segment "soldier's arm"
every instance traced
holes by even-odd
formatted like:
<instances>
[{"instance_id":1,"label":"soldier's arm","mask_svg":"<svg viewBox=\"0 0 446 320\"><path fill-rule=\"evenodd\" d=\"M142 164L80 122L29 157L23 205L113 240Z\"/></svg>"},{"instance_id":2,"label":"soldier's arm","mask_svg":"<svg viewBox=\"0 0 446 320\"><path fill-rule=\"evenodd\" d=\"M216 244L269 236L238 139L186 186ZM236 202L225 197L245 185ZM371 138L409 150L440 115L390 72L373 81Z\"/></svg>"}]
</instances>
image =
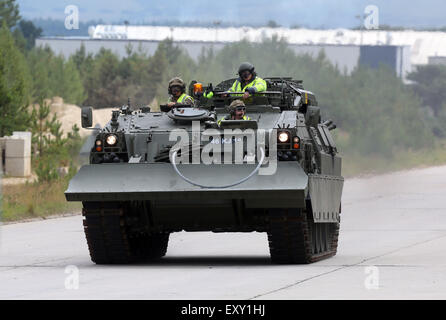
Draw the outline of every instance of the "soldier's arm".
<instances>
[{"instance_id":1,"label":"soldier's arm","mask_svg":"<svg viewBox=\"0 0 446 320\"><path fill-rule=\"evenodd\" d=\"M250 94L254 94L254 93L266 91L267 87L266 81L262 79L256 79L254 85L246 89Z\"/></svg>"},{"instance_id":2,"label":"soldier's arm","mask_svg":"<svg viewBox=\"0 0 446 320\"><path fill-rule=\"evenodd\" d=\"M229 90L226 91L230 92L236 92L236 88L238 84L238 80L235 80L233 84Z\"/></svg>"},{"instance_id":3,"label":"soldier's arm","mask_svg":"<svg viewBox=\"0 0 446 320\"><path fill-rule=\"evenodd\" d=\"M176 104L175 100L174 102L172 97L169 97L168 102L167 100L167 105L170 107L174 106Z\"/></svg>"},{"instance_id":4,"label":"soldier's arm","mask_svg":"<svg viewBox=\"0 0 446 320\"><path fill-rule=\"evenodd\" d=\"M258 80L254 86L256 87L257 92L267 91L265 90L267 90L267 85L266 81L262 79L258 79Z\"/></svg>"}]
</instances>

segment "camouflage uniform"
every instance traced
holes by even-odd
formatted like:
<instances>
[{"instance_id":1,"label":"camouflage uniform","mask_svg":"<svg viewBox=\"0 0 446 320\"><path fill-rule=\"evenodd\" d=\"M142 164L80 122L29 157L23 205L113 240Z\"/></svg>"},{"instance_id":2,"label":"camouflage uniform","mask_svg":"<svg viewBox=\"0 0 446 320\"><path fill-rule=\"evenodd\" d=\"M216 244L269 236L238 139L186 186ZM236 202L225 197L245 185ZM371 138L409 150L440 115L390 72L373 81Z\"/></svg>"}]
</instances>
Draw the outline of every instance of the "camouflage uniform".
<instances>
[{"instance_id":1,"label":"camouflage uniform","mask_svg":"<svg viewBox=\"0 0 446 320\"><path fill-rule=\"evenodd\" d=\"M169 103L173 102L179 104L186 104L193 105L194 103L194 99L190 96L185 93L186 86L184 82L181 78L177 77L173 77L169 82L168 89L168 93L170 94L168 102ZM173 86L177 86L181 88L182 94L177 98L173 95L171 90Z\"/></svg>"}]
</instances>

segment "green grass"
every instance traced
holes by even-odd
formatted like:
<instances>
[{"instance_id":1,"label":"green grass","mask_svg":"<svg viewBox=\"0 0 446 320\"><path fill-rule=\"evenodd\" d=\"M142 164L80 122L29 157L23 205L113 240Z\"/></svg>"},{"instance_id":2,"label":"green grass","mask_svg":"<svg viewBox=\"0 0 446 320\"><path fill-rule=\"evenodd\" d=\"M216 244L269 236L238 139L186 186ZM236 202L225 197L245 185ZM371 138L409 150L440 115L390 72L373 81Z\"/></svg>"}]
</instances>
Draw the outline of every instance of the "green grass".
<instances>
[{"instance_id":1,"label":"green grass","mask_svg":"<svg viewBox=\"0 0 446 320\"><path fill-rule=\"evenodd\" d=\"M431 149L403 150L395 151L391 157L386 156L379 154L375 154L368 156L363 156L355 154L343 154L343 176L348 177L356 176L362 174L377 174L408 169L442 165L446 165L446 141L437 141L435 144L435 148Z\"/></svg>"},{"instance_id":2,"label":"green grass","mask_svg":"<svg viewBox=\"0 0 446 320\"><path fill-rule=\"evenodd\" d=\"M3 210L2 221L8 222L32 218L43 218L51 215L75 212L81 210L81 204L77 202L66 202L64 194L68 184L68 178L64 178L53 182L35 183L29 183L18 185L4 186L2 204Z\"/></svg>"}]
</instances>

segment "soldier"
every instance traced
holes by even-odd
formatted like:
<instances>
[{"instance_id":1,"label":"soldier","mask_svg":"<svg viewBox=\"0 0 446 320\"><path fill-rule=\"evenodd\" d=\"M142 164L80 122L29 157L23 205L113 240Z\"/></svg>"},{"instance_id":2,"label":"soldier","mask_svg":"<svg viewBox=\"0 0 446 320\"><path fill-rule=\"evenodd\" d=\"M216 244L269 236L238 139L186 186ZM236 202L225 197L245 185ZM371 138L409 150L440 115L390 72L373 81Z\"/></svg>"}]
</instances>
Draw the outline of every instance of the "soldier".
<instances>
[{"instance_id":1,"label":"soldier","mask_svg":"<svg viewBox=\"0 0 446 320\"><path fill-rule=\"evenodd\" d=\"M230 114L227 116L219 120L218 123L220 125L222 121L229 120L251 120L251 118L250 117L246 115L246 107L243 101L239 100L234 100L230 105L228 109Z\"/></svg>"},{"instance_id":2,"label":"soldier","mask_svg":"<svg viewBox=\"0 0 446 320\"><path fill-rule=\"evenodd\" d=\"M169 81L168 90L168 92L170 95L168 103L168 107L172 107L176 104L186 104L193 105L194 103L194 99L190 96L185 93L186 86L184 82L181 78L177 77L175 77Z\"/></svg>"},{"instance_id":3,"label":"soldier","mask_svg":"<svg viewBox=\"0 0 446 320\"><path fill-rule=\"evenodd\" d=\"M251 93L252 94L259 92L266 91L267 87L266 81L259 77L258 77L255 71L255 67L249 62L245 62L240 65L238 72L240 78L235 81L232 86L229 90L231 92L244 92L243 97L245 99L249 97Z\"/></svg>"},{"instance_id":4,"label":"soldier","mask_svg":"<svg viewBox=\"0 0 446 320\"><path fill-rule=\"evenodd\" d=\"M239 66L238 72L239 78L234 82L232 86L228 91L231 92L244 92L244 95L240 94L237 96L241 96L246 100L250 95L256 93L266 91L267 87L266 81L256 75L255 68L250 62L244 62ZM204 96L207 98L212 98L214 93L212 91L206 92Z\"/></svg>"}]
</instances>

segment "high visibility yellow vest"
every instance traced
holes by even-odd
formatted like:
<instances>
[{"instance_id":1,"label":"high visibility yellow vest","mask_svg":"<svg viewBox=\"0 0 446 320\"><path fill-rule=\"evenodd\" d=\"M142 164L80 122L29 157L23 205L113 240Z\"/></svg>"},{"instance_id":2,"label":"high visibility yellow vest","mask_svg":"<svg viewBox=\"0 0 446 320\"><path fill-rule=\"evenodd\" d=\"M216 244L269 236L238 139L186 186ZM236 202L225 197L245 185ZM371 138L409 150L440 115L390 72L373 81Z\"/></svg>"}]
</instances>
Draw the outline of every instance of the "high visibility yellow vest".
<instances>
[{"instance_id":1,"label":"high visibility yellow vest","mask_svg":"<svg viewBox=\"0 0 446 320\"><path fill-rule=\"evenodd\" d=\"M252 87L256 88L256 92L260 92L268 90L267 89L267 85L266 81L261 78L256 76L251 82L247 84L242 88L241 87L241 83L239 79L236 80L228 91L231 92L244 92L247 88ZM209 99L213 97L213 92L209 92L208 94L204 93L204 97ZM236 95L231 95L234 96L242 96L242 94L234 94Z\"/></svg>"},{"instance_id":2,"label":"high visibility yellow vest","mask_svg":"<svg viewBox=\"0 0 446 320\"><path fill-rule=\"evenodd\" d=\"M184 93L175 101L173 96L170 98L170 102L177 102L175 103L182 104L187 104L188 102L192 104L194 103L194 99L190 96L185 93Z\"/></svg>"},{"instance_id":3,"label":"high visibility yellow vest","mask_svg":"<svg viewBox=\"0 0 446 320\"><path fill-rule=\"evenodd\" d=\"M242 86L240 80L238 79L234 82L232 86L228 91L231 92L244 92L248 88L253 87L256 89L256 93L266 91L267 87L266 81L261 78L256 76L251 82L247 84L242 88ZM241 94L237 94L239 95L232 95L235 96L241 96Z\"/></svg>"}]
</instances>

